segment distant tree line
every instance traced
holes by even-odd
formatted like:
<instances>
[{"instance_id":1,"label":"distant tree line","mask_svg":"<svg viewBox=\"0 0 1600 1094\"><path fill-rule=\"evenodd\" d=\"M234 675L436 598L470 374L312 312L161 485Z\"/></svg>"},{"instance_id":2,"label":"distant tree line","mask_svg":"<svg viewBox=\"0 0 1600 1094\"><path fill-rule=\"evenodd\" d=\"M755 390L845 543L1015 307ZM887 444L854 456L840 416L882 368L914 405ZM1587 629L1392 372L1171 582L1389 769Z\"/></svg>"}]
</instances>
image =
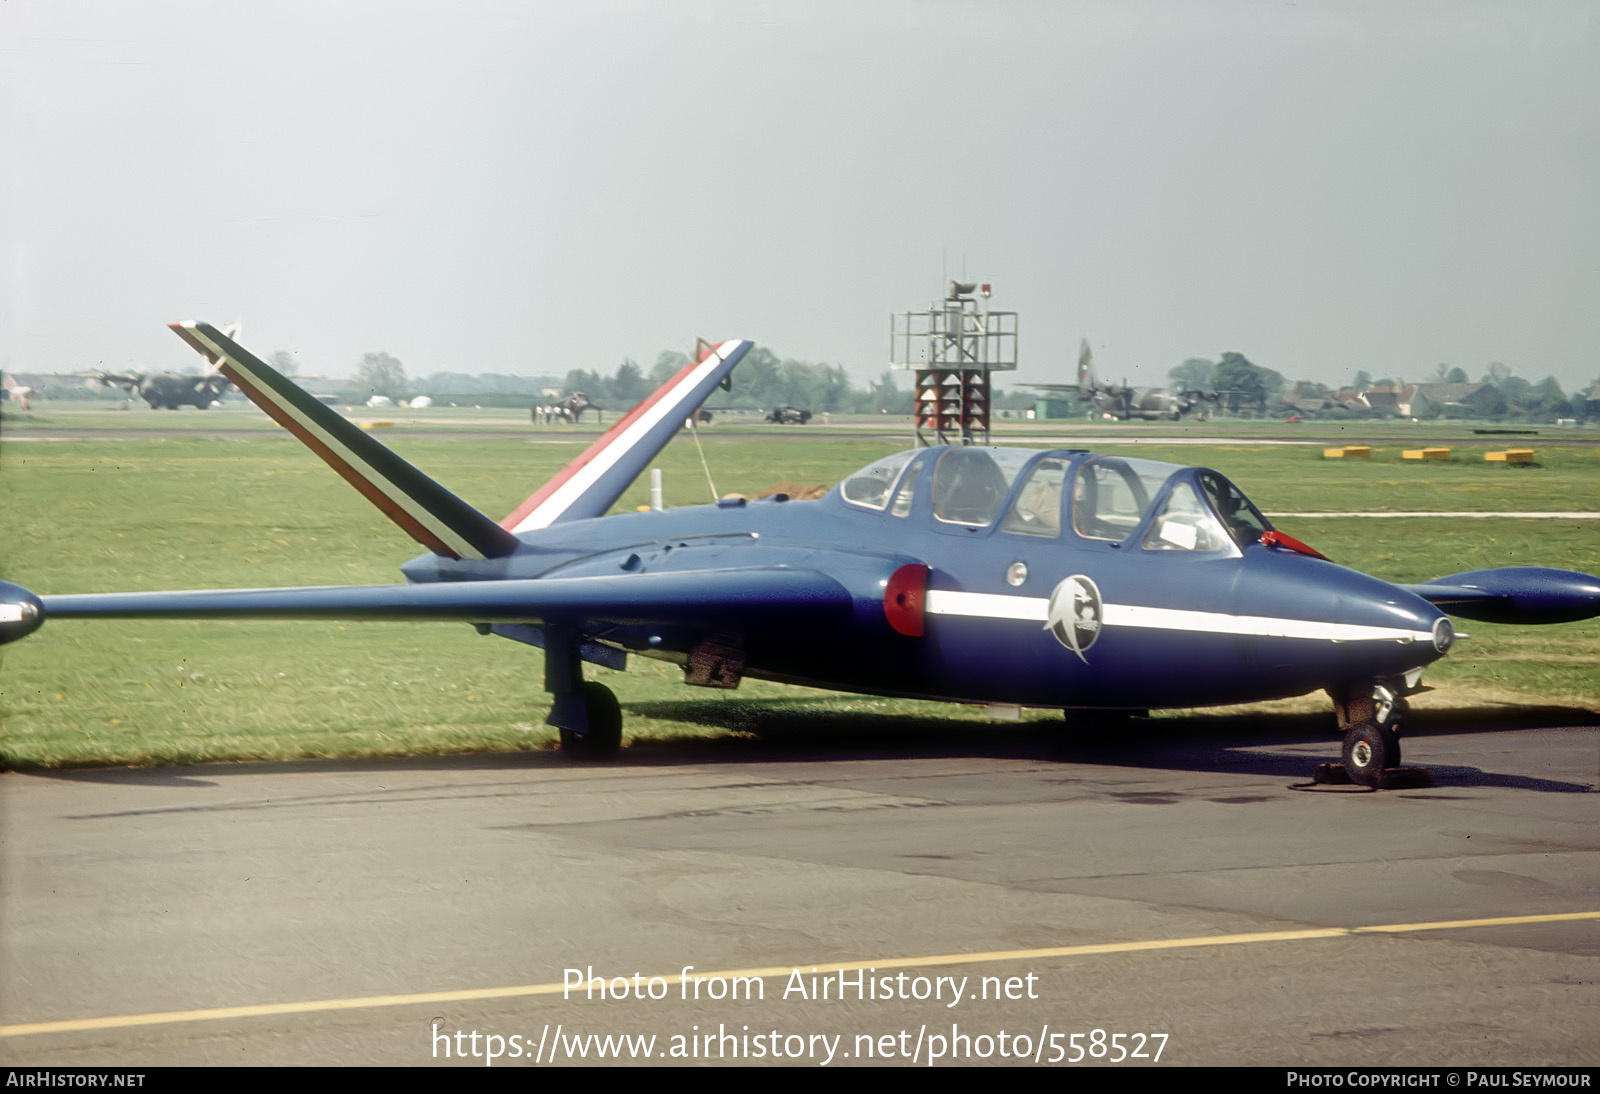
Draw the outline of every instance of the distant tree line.
<instances>
[{"instance_id":1,"label":"distant tree line","mask_svg":"<svg viewBox=\"0 0 1600 1094\"><path fill-rule=\"evenodd\" d=\"M1255 364L1241 353L1229 350L1214 360L1192 356L1168 370L1170 387L1219 392L1218 410L1239 416L1401 416L1400 404L1410 398L1414 417L1468 417L1530 422L1600 418L1600 377L1569 393L1553 376L1531 382L1502 362L1492 362L1476 382L1465 369L1440 364L1423 377L1401 378L1357 370L1349 384L1333 387L1311 380L1289 381L1281 372ZM687 354L662 350L648 370L626 357L609 376L593 370L572 369L563 376L441 372L413 380L395 356L381 351L364 354L353 378L309 385L357 405L378 394L397 403L424 394L437 401L527 407L556 391L561 399L581 391L597 406L623 413L690 362ZM813 413L911 413L911 379L886 370L864 387L856 387L843 367L784 358L759 345L750 351L733 374L732 391L714 393L707 406L758 412L790 405ZM78 378L40 375L24 378L42 398L81 398L88 394ZM992 394L995 408L1019 410L1033 407L1036 395L997 389ZM286 375L299 375L299 365L293 355L279 350L268 359ZM104 399L126 398L121 389L104 388L97 394Z\"/></svg>"},{"instance_id":2,"label":"distant tree line","mask_svg":"<svg viewBox=\"0 0 1600 1094\"><path fill-rule=\"evenodd\" d=\"M338 396L349 403L364 403L375 394L399 402L424 394L437 401L472 401L488 405L529 405L556 391L564 398L582 391L593 404L620 412L631 408L689 363L688 354L663 350L648 371L626 357L609 376L593 370L570 369L564 377L442 372L412 380L399 360L385 352L365 353L354 377L337 388ZM899 389L888 370L863 389L854 385L844 367L782 359L765 347L754 347L735 369L731 391L715 393L707 404L730 409L767 411L779 406L793 406L816 413L911 413L910 383Z\"/></svg>"},{"instance_id":3,"label":"distant tree line","mask_svg":"<svg viewBox=\"0 0 1600 1094\"><path fill-rule=\"evenodd\" d=\"M738 410L767 411L782 406L791 406L817 413L911 413L910 385L899 389L888 370L864 389L854 385L843 366L812 363L780 358L768 348L755 346L733 371L731 391L714 393L707 406ZM688 355L674 351L662 351L647 374L632 360L627 358L609 378L593 371L571 370L561 384L564 395L583 391L593 403L625 411L690 363Z\"/></svg>"},{"instance_id":4,"label":"distant tree line","mask_svg":"<svg viewBox=\"0 0 1600 1094\"><path fill-rule=\"evenodd\" d=\"M1366 370L1357 371L1350 384L1335 388L1308 379L1291 383L1279 372L1256 365L1238 352L1226 352L1216 361L1191 357L1168 371L1173 386L1218 391L1220 407L1237 414L1264 416L1297 413L1304 417L1407 416L1423 418L1464 417L1545 423L1559 418L1586 419L1600 415L1600 401L1590 397L1600 392L1600 377L1574 392L1565 392L1554 376L1535 382L1516 376L1510 366L1493 361L1479 380L1474 382L1463 368L1439 364L1425 377L1374 377Z\"/></svg>"}]
</instances>

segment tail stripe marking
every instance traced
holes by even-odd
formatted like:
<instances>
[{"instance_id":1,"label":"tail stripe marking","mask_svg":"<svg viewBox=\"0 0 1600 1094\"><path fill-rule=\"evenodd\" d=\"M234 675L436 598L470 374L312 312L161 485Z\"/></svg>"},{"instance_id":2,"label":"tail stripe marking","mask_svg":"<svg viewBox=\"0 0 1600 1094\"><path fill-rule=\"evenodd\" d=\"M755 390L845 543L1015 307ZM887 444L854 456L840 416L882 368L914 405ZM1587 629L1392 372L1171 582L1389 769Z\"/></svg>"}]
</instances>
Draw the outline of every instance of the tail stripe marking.
<instances>
[{"instance_id":1,"label":"tail stripe marking","mask_svg":"<svg viewBox=\"0 0 1600 1094\"><path fill-rule=\"evenodd\" d=\"M518 534L550 526L577 501L643 437L669 414L689 412L675 396L689 390L718 367L742 343L734 340L720 344L701 361L688 364L674 377L607 431L561 473L548 482L501 522L502 526Z\"/></svg>"},{"instance_id":2,"label":"tail stripe marking","mask_svg":"<svg viewBox=\"0 0 1600 1094\"><path fill-rule=\"evenodd\" d=\"M191 324L175 324L173 329L195 349L218 362L218 367L272 418L298 438L406 532L437 555L455 558L483 558L485 554L399 489L385 490L390 480L340 440L278 394L268 383Z\"/></svg>"}]
</instances>

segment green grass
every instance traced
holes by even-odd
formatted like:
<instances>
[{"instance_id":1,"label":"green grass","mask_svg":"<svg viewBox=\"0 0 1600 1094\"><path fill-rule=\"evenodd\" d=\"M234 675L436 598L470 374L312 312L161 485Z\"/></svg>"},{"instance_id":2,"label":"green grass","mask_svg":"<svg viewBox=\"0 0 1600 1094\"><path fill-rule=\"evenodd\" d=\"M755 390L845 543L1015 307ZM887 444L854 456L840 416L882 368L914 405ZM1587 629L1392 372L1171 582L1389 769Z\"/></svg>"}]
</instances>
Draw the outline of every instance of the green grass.
<instances>
[{"instance_id":1,"label":"green grass","mask_svg":"<svg viewBox=\"0 0 1600 1094\"><path fill-rule=\"evenodd\" d=\"M454 625L231 622L106 621L57 623L0 652L1 758L12 764L180 763L207 760L497 751L551 747L538 651ZM44 593L173 588L389 582L417 548L300 445L278 432L243 439L23 442L0 445L0 507L7 516L0 576ZM1265 511L1600 509L1600 452L1578 447L1540 450L1541 467L1511 471L1478 463L1400 464L1397 448L1367 464L1320 460L1320 449L1242 444L1222 446L1131 446L1126 453L1213 466L1234 478ZM1278 523L1340 562L1395 581L1416 581L1464 569L1533 563L1600 572L1600 536L1593 521L1298 518ZM1600 708L1600 623L1545 628L1462 624L1473 637L1430 673L1431 703L1519 702ZM631 738L738 732L760 724L760 711L814 711L821 717L982 719L978 709L820 693L751 680L733 694L686 689L672 666L633 658L628 674L596 673L618 692ZM394 430L384 440L486 513L506 513L577 452L592 430L555 444L548 433L530 439L441 440ZM776 439L703 438L718 492L753 493L780 481L829 482L895 447L880 440L789 432ZM669 503L694 504L710 496L696 446L680 438L662 456ZM642 481L618 505L628 509L646 500Z\"/></svg>"}]
</instances>

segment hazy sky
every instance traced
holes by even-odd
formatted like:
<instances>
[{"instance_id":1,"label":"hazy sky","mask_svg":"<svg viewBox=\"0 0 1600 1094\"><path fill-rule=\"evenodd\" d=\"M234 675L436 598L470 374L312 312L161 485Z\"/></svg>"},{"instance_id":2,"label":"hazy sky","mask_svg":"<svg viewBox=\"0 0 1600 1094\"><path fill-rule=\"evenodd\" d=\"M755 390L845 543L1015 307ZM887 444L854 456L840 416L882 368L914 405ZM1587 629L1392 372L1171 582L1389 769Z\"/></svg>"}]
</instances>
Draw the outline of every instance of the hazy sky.
<instances>
[{"instance_id":1,"label":"hazy sky","mask_svg":"<svg viewBox=\"0 0 1600 1094\"><path fill-rule=\"evenodd\" d=\"M1346 381L1358 370L1420 379L1443 361L1478 377L1494 359L1571 388L1600 373L1600 4L1571 2L904 2L206 2L7 0L0 4L4 266L0 366L21 371L187 366L190 352L162 326L176 319L243 320L247 346L294 352L307 372L350 374L366 350L394 353L411 373L612 371L625 355L649 365L662 348L689 349L695 336L752 338L785 356L841 364L862 379L884 367L890 312L927 306L948 273L995 284L993 306L1020 312L1021 379L1065 379L1086 335L1104 375L1155 384L1181 359L1236 350L1291 377Z\"/></svg>"}]
</instances>

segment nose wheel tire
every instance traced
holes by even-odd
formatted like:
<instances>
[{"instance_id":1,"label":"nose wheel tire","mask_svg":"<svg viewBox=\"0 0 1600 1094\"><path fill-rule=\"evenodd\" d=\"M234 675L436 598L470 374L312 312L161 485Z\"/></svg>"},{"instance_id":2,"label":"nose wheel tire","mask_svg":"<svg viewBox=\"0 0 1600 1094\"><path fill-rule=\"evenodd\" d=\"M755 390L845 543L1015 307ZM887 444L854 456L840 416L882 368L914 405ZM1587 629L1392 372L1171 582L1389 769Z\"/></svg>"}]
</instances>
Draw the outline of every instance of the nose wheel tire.
<instances>
[{"instance_id":1,"label":"nose wheel tire","mask_svg":"<svg viewBox=\"0 0 1600 1094\"><path fill-rule=\"evenodd\" d=\"M1367 786L1377 786L1384 770L1400 766L1400 743L1393 729L1367 722L1351 726L1343 738L1342 759L1350 781Z\"/></svg>"},{"instance_id":2,"label":"nose wheel tire","mask_svg":"<svg viewBox=\"0 0 1600 1094\"><path fill-rule=\"evenodd\" d=\"M615 757L620 748L622 721L620 706L610 689L594 681L583 682L581 692L587 713L588 729L581 733L564 728L559 731L562 750L570 758L580 760L609 760Z\"/></svg>"}]
</instances>

